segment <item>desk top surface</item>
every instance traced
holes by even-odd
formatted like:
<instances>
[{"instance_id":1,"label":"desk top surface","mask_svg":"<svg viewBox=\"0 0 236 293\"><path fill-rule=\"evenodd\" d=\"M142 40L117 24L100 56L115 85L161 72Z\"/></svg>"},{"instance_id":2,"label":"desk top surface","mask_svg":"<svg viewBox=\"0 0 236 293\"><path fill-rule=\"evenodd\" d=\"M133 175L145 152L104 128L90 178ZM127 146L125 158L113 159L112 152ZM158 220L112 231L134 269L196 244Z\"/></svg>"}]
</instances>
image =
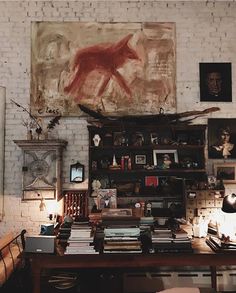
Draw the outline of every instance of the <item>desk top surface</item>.
<instances>
[{"instance_id":1,"label":"desk top surface","mask_svg":"<svg viewBox=\"0 0 236 293\"><path fill-rule=\"evenodd\" d=\"M38 266L46 268L62 268L60 267L76 268L143 268L147 267L152 268L159 266L209 266L232 265L236 265L236 253L214 253L211 249L205 242L205 238L199 239L195 237L192 241L193 253L189 252L155 253L150 254L146 253L134 254L80 254L64 255L62 247L57 246L57 254L29 253L24 253L25 257L29 258L33 262L37 263Z\"/></svg>"}]
</instances>

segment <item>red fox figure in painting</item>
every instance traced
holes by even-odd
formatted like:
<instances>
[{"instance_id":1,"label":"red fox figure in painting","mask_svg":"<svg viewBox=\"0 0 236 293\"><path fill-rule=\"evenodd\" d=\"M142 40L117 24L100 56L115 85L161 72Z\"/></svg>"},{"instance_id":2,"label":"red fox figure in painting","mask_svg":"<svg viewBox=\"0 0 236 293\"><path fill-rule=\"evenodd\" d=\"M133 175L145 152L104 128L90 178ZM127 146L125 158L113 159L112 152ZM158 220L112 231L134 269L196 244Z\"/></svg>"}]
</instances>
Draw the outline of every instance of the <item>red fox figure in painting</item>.
<instances>
[{"instance_id":1,"label":"red fox figure in painting","mask_svg":"<svg viewBox=\"0 0 236 293\"><path fill-rule=\"evenodd\" d=\"M101 96L104 92L111 78L115 78L121 88L125 91L129 98L131 98L131 91L124 78L118 71L129 59L139 60L137 53L133 49L129 47L128 43L132 36L132 34L129 34L117 43L107 46L100 44L79 50L76 55L74 61L73 72L74 70L74 76L72 80L69 85L64 88L64 91L67 93L75 94L79 92L88 76L88 74L95 70L99 72L103 77L103 81L98 91L97 96ZM78 101L84 97L82 96L77 96L76 100Z\"/></svg>"}]
</instances>

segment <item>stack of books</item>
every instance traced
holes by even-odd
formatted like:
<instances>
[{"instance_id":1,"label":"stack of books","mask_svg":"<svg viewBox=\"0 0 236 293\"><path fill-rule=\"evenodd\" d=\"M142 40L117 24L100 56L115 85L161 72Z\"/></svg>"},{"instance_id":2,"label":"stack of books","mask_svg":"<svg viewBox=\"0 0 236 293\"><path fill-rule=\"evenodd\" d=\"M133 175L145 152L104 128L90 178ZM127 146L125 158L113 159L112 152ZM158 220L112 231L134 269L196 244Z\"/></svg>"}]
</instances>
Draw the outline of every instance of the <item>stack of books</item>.
<instances>
[{"instance_id":1,"label":"stack of books","mask_svg":"<svg viewBox=\"0 0 236 293\"><path fill-rule=\"evenodd\" d=\"M173 231L169 229L155 229L152 233L152 246L153 252L192 252L191 238L187 236L189 235L183 230L177 231Z\"/></svg>"},{"instance_id":2,"label":"stack of books","mask_svg":"<svg viewBox=\"0 0 236 293\"><path fill-rule=\"evenodd\" d=\"M140 234L140 228L138 227L128 227L126 228L105 228L104 231L104 238L103 253L141 253L142 251L141 247Z\"/></svg>"},{"instance_id":3,"label":"stack of books","mask_svg":"<svg viewBox=\"0 0 236 293\"><path fill-rule=\"evenodd\" d=\"M154 227L154 217L150 216L151 217L141 217L140 220L140 228L145 230L147 227L151 227L150 228Z\"/></svg>"},{"instance_id":4,"label":"stack of books","mask_svg":"<svg viewBox=\"0 0 236 293\"><path fill-rule=\"evenodd\" d=\"M211 247L212 250L218 253L222 253L220 252L227 253L235 253L236 251L236 242L230 241L223 241L217 237L215 236L210 236L206 238L206 242L209 247Z\"/></svg>"},{"instance_id":5,"label":"stack of books","mask_svg":"<svg viewBox=\"0 0 236 293\"><path fill-rule=\"evenodd\" d=\"M60 244L67 243L69 236L70 238L71 228L71 223L63 223L60 227L58 231L57 238Z\"/></svg>"},{"instance_id":6,"label":"stack of books","mask_svg":"<svg viewBox=\"0 0 236 293\"><path fill-rule=\"evenodd\" d=\"M71 231L70 236L67 242L69 244L66 248L65 254L94 254L99 253L94 250L94 244L91 226L90 227L88 222L74 222L71 227Z\"/></svg>"}]
</instances>

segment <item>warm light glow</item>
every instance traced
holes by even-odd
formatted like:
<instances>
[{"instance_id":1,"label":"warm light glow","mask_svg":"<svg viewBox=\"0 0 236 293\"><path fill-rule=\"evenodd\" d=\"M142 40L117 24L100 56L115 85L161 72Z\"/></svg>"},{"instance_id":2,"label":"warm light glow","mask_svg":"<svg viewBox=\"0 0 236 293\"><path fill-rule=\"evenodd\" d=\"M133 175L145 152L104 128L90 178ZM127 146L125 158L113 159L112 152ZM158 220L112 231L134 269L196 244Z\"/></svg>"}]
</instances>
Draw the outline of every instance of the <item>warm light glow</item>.
<instances>
[{"instance_id":1,"label":"warm light glow","mask_svg":"<svg viewBox=\"0 0 236 293\"><path fill-rule=\"evenodd\" d=\"M217 225L218 235L221 239L223 233L226 237L229 236L231 240L236 240L236 213L226 213L222 212L219 214L220 216L217 221Z\"/></svg>"},{"instance_id":2,"label":"warm light glow","mask_svg":"<svg viewBox=\"0 0 236 293\"><path fill-rule=\"evenodd\" d=\"M47 210L48 214L57 214L58 209L57 206L57 201L55 200L48 200L47 203Z\"/></svg>"}]
</instances>

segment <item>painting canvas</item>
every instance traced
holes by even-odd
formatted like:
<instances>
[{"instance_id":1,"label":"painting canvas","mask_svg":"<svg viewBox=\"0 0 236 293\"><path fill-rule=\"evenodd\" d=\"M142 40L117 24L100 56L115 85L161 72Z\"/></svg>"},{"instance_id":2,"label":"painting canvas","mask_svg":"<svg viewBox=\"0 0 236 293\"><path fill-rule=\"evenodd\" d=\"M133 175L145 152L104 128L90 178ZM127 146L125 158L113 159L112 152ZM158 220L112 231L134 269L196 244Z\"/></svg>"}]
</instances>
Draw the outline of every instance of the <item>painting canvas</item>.
<instances>
[{"instance_id":1,"label":"painting canvas","mask_svg":"<svg viewBox=\"0 0 236 293\"><path fill-rule=\"evenodd\" d=\"M235 168L236 167L235 163L225 163L223 164L214 164L214 166L215 174L218 179L222 179L224 183L236 183Z\"/></svg>"},{"instance_id":2,"label":"painting canvas","mask_svg":"<svg viewBox=\"0 0 236 293\"><path fill-rule=\"evenodd\" d=\"M232 92L231 63L199 63L200 77L200 101L213 102L232 102Z\"/></svg>"},{"instance_id":3,"label":"painting canvas","mask_svg":"<svg viewBox=\"0 0 236 293\"><path fill-rule=\"evenodd\" d=\"M208 157L214 159L232 159L236 158L236 119L232 118L210 118L212 119L208 119Z\"/></svg>"},{"instance_id":4,"label":"painting canvas","mask_svg":"<svg viewBox=\"0 0 236 293\"><path fill-rule=\"evenodd\" d=\"M175 23L99 23L65 22L32 22L31 33L31 113L35 115L44 116L60 115L65 116L79 116L83 115L77 104L85 106L94 111L98 111L105 115L111 115L115 116L128 115L157 114L162 107L166 113L176 113L176 56Z\"/></svg>"}]
</instances>

